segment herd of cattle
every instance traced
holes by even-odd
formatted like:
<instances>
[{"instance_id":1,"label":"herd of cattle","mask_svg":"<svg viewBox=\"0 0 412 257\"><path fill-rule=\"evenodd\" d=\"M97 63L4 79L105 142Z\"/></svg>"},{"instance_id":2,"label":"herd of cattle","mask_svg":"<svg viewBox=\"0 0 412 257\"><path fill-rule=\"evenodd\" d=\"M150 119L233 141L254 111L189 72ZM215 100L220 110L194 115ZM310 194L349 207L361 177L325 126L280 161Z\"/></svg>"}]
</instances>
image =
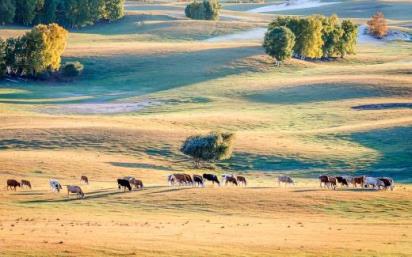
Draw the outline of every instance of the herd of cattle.
<instances>
[{"instance_id":1,"label":"herd of cattle","mask_svg":"<svg viewBox=\"0 0 412 257\"><path fill-rule=\"evenodd\" d=\"M372 188L377 190L384 189L394 189L394 181L392 178L384 177L374 178L376 177L360 176L356 177L348 176L333 176L321 175L319 178L321 188L326 188L336 190L338 184L342 187L351 185L356 188L358 185L362 188ZM217 175L213 174L193 175L182 173L176 173L174 174L168 175L167 180L170 186L191 186L204 187L206 181L208 181L219 186L222 184L226 185L230 184L236 186L242 185L246 187L247 181L244 176L236 176L232 174L223 174L220 182ZM143 183L142 181L131 176L116 179L119 191L121 189L132 191L132 188L139 189L143 189ZM33 188L29 180L22 180L19 182L14 179L7 179L7 190L11 189L16 191L16 187L22 187ZM67 195L74 194L83 199L85 195L80 186L74 185L65 185L67 188ZM278 176L277 180L279 187L282 183L288 185L294 185L295 181L289 176ZM53 192L59 192L63 188L59 181L55 179L50 179L49 182L50 187ZM89 184L89 180L87 176L81 176L81 183Z\"/></svg>"}]
</instances>

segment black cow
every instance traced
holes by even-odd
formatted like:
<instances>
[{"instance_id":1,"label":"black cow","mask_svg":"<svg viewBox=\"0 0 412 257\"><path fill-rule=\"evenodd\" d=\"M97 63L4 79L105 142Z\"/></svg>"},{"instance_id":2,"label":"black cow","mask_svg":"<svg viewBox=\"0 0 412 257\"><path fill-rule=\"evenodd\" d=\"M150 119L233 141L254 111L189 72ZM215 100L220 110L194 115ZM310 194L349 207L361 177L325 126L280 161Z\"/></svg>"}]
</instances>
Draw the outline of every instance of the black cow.
<instances>
[{"instance_id":1,"label":"black cow","mask_svg":"<svg viewBox=\"0 0 412 257\"><path fill-rule=\"evenodd\" d=\"M220 183L217 176L213 174L203 174L203 177L205 180L212 181L213 185L216 182L220 187Z\"/></svg>"},{"instance_id":2,"label":"black cow","mask_svg":"<svg viewBox=\"0 0 412 257\"><path fill-rule=\"evenodd\" d=\"M338 176L336 177L337 183L341 184L341 186L345 186L347 187L349 186L349 182L348 181L345 177L341 176Z\"/></svg>"},{"instance_id":3,"label":"black cow","mask_svg":"<svg viewBox=\"0 0 412 257\"><path fill-rule=\"evenodd\" d=\"M195 185L204 187L204 181L202 177L203 176L197 175L193 175L193 180Z\"/></svg>"},{"instance_id":4,"label":"black cow","mask_svg":"<svg viewBox=\"0 0 412 257\"><path fill-rule=\"evenodd\" d=\"M126 188L130 191L132 190L132 189L129 181L125 179L117 179L118 187L118 189L121 189L122 186L125 192Z\"/></svg>"}]
</instances>

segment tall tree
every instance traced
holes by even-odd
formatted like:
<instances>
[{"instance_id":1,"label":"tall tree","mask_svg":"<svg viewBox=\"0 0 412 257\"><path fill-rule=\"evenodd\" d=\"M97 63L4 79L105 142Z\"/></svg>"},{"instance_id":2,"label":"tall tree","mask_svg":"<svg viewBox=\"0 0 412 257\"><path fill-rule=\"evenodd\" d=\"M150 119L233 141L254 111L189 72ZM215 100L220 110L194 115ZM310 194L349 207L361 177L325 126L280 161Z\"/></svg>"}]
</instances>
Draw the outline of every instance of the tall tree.
<instances>
[{"instance_id":1,"label":"tall tree","mask_svg":"<svg viewBox=\"0 0 412 257\"><path fill-rule=\"evenodd\" d=\"M15 18L15 13L16 9L15 4L13 0L1 0L0 3L0 25L4 25L4 24L13 22L14 16Z\"/></svg>"},{"instance_id":2,"label":"tall tree","mask_svg":"<svg viewBox=\"0 0 412 257\"><path fill-rule=\"evenodd\" d=\"M16 6L15 16L14 19L16 23L21 24L26 26L31 25L36 15L37 0L15 0Z\"/></svg>"},{"instance_id":3,"label":"tall tree","mask_svg":"<svg viewBox=\"0 0 412 257\"><path fill-rule=\"evenodd\" d=\"M338 44L342 37L344 32L339 23L339 18L335 15L333 15L329 17L319 16L319 19L321 19L323 27L322 34L322 39L324 43L322 47L323 55L323 57L336 57L339 53L338 48Z\"/></svg>"},{"instance_id":4,"label":"tall tree","mask_svg":"<svg viewBox=\"0 0 412 257\"><path fill-rule=\"evenodd\" d=\"M369 32L374 36L375 36L379 38L383 38L387 33L388 29L386 20L383 13L378 11L375 15L372 16L371 21L370 19L367 23L369 28Z\"/></svg>"},{"instance_id":5,"label":"tall tree","mask_svg":"<svg viewBox=\"0 0 412 257\"><path fill-rule=\"evenodd\" d=\"M341 26L343 31L343 35L339 41L337 48L339 53L342 58L346 55L349 54L355 54L355 49L357 42L358 26L353 23L352 21L348 20L343 20Z\"/></svg>"},{"instance_id":6,"label":"tall tree","mask_svg":"<svg viewBox=\"0 0 412 257\"><path fill-rule=\"evenodd\" d=\"M58 0L45 0L43 9L42 13L42 17L41 19L43 24L48 24L56 22L57 15L56 15L58 3Z\"/></svg>"},{"instance_id":7,"label":"tall tree","mask_svg":"<svg viewBox=\"0 0 412 257\"><path fill-rule=\"evenodd\" d=\"M276 59L276 64L279 65L279 63L291 57L293 52L293 48L295 44L295 36L292 31L288 28L284 26L275 27L270 29L266 32L263 45L267 54L271 56Z\"/></svg>"},{"instance_id":8,"label":"tall tree","mask_svg":"<svg viewBox=\"0 0 412 257\"><path fill-rule=\"evenodd\" d=\"M303 31L302 29L301 39L304 43L301 48L299 53L301 57L318 58L322 57L322 48L323 44L322 35L322 22L316 17L313 16L306 19L301 19Z\"/></svg>"}]
</instances>

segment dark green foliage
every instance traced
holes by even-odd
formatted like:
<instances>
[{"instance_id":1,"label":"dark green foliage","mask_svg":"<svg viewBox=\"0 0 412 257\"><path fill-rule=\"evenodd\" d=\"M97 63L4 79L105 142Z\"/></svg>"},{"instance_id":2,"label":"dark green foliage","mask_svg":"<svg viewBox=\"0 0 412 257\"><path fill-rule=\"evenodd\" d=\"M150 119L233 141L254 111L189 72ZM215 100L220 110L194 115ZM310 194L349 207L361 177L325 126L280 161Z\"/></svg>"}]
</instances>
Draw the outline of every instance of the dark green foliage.
<instances>
[{"instance_id":1,"label":"dark green foliage","mask_svg":"<svg viewBox=\"0 0 412 257\"><path fill-rule=\"evenodd\" d=\"M13 22L14 16L15 16L15 12L16 6L15 8L14 0L1 0L0 3L0 25Z\"/></svg>"},{"instance_id":2,"label":"dark green foliage","mask_svg":"<svg viewBox=\"0 0 412 257\"><path fill-rule=\"evenodd\" d=\"M231 157L233 148L234 134L230 133L213 132L207 135L202 135L192 136L186 139L181 148L181 152L193 158L197 164L201 161L213 161L229 159Z\"/></svg>"},{"instance_id":3,"label":"dark green foliage","mask_svg":"<svg viewBox=\"0 0 412 257\"><path fill-rule=\"evenodd\" d=\"M14 20L15 23L28 26L28 25L57 23L66 27L73 27L77 28L96 23L101 20L111 21L119 19L124 16L124 0L0 0L0 24L6 23L10 23Z\"/></svg>"},{"instance_id":4,"label":"dark green foliage","mask_svg":"<svg viewBox=\"0 0 412 257\"><path fill-rule=\"evenodd\" d=\"M0 37L0 78L4 76L5 75L7 71L6 60L6 42L2 39Z\"/></svg>"},{"instance_id":5,"label":"dark green foliage","mask_svg":"<svg viewBox=\"0 0 412 257\"><path fill-rule=\"evenodd\" d=\"M105 13L104 18L108 20L115 20L119 19L124 16L124 9L123 11L124 0L106 0L105 7Z\"/></svg>"},{"instance_id":6,"label":"dark green foliage","mask_svg":"<svg viewBox=\"0 0 412 257\"><path fill-rule=\"evenodd\" d=\"M15 0L16 9L15 12L15 17L14 19L16 23L21 24L26 26L31 25L36 15L37 0Z\"/></svg>"},{"instance_id":7,"label":"dark green foliage","mask_svg":"<svg viewBox=\"0 0 412 257\"><path fill-rule=\"evenodd\" d=\"M276 59L277 62L281 62L291 57L293 52L293 48L295 44L295 36L292 31L288 28L284 26L280 26L278 27L270 28L265 35L263 46L265 49L266 53Z\"/></svg>"},{"instance_id":8,"label":"dark green foliage","mask_svg":"<svg viewBox=\"0 0 412 257\"><path fill-rule=\"evenodd\" d=\"M219 17L219 13L221 8L220 3L216 0L204 0L203 2L199 2L195 1L185 7L185 14L188 18L202 20L217 20Z\"/></svg>"},{"instance_id":9,"label":"dark green foliage","mask_svg":"<svg viewBox=\"0 0 412 257\"><path fill-rule=\"evenodd\" d=\"M64 64L61 69L61 72L64 77L72 78L75 77L79 76L82 72L84 67L83 66L80 62L71 62Z\"/></svg>"},{"instance_id":10,"label":"dark green foliage","mask_svg":"<svg viewBox=\"0 0 412 257\"><path fill-rule=\"evenodd\" d=\"M290 29L295 36L295 44L293 48L293 56L304 59L308 57L314 59L336 57L343 57L348 54L355 54L355 50L357 35L357 26L348 20L340 21L336 15L329 17L318 15L304 18L294 17L277 17L274 21L269 24L268 32L277 27L284 26Z\"/></svg>"}]
</instances>

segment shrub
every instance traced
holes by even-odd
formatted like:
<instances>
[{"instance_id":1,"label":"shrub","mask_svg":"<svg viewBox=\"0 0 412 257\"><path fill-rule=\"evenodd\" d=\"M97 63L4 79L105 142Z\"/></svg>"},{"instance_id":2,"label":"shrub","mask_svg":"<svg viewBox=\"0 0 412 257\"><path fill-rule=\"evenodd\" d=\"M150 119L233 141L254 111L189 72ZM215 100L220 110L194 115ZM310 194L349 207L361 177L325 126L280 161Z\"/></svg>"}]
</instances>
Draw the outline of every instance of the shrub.
<instances>
[{"instance_id":1,"label":"shrub","mask_svg":"<svg viewBox=\"0 0 412 257\"><path fill-rule=\"evenodd\" d=\"M199 2L195 1L186 6L185 10L185 14L188 18L202 20L217 20L219 16L219 13L221 8L220 3L216 0L204 0L203 2Z\"/></svg>"},{"instance_id":2,"label":"shrub","mask_svg":"<svg viewBox=\"0 0 412 257\"><path fill-rule=\"evenodd\" d=\"M375 15L372 16L371 21L370 19L367 23L369 28L369 33L378 38L383 38L387 33L388 29L386 20L383 13L378 11Z\"/></svg>"},{"instance_id":3,"label":"shrub","mask_svg":"<svg viewBox=\"0 0 412 257\"><path fill-rule=\"evenodd\" d=\"M76 61L77 62L69 62L63 65L61 69L62 75L65 77L71 78L79 76L82 72L84 68L84 67L81 63Z\"/></svg>"},{"instance_id":4,"label":"shrub","mask_svg":"<svg viewBox=\"0 0 412 257\"><path fill-rule=\"evenodd\" d=\"M210 162L213 161L229 159L231 157L233 148L234 134L230 133L213 132L207 135L202 135L192 136L186 139L181 148L181 152L186 155L191 156L194 160L196 165L198 166L200 161L206 161Z\"/></svg>"},{"instance_id":5,"label":"shrub","mask_svg":"<svg viewBox=\"0 0 412 257\"><path fill-rule=\"evenodd\" d=\"M263 45L267 54L271 56L276 59L277 65L281 62L291 57L293 53L293 48L295 44L295 36L292 31L288 28L283 26L278 26L280 27L275 27L270 29L266 32Z\"/></svg>"}]
</instances>

